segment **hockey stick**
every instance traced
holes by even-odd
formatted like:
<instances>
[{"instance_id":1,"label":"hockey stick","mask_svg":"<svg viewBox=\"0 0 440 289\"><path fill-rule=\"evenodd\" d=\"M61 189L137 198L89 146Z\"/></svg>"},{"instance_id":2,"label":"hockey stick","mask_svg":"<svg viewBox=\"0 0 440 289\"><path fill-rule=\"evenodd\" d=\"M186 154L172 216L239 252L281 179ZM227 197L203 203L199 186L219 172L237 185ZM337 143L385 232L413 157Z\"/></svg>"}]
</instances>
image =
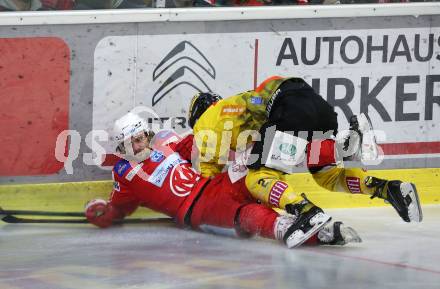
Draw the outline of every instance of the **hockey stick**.
<instances>
[{"instance_id":1,"label":"hockey stick","mask_svg":"<svg viewBox=\"0 0 440 289\"><path fill-rule=\"evenodd\" d=\"M34 219L22 218L14 216L15 215L49 216L74 217L85 217L85 214L82 212L54 212L42 211L20 210L3 210L0 206L0 216L1 220L7 223L75 223L73 224L89 223L87 219L84 218L80 219ZM161 218L138 218L119 220L115 220L113 224L127 224L146 223L150 224L155 223L168 223L172 222L172 218L165 217Z\"/></svg>"},{"instance_id":2,"label":"hockey stick","mask_svg":"<svg viewBox=\"0 0 440 289\"><path fill-rule=\"evenodd\" d=\"M48 223L71 224L86 224L90 222L86 219L31 219L16 217L12 215L7 215L1 218L3 222L16 224L19 223ZM118 220L113 221L113 224L164 224L173 223L173 218L164 217L162 218L138 218Z\"/></svg>"},{"instance_id":3,"label":"hockey stick","mask_svg":"<svg viewBox=\"0 0 440 289\"><path fill-rule=\"evenodd\" d=\"M0 206L0 215L22 215L43 216L52 216L73 217L85 217L85 214L82 212L59 212L43 211L23 210L2 210Z\"/></svg>"}]
</instances>

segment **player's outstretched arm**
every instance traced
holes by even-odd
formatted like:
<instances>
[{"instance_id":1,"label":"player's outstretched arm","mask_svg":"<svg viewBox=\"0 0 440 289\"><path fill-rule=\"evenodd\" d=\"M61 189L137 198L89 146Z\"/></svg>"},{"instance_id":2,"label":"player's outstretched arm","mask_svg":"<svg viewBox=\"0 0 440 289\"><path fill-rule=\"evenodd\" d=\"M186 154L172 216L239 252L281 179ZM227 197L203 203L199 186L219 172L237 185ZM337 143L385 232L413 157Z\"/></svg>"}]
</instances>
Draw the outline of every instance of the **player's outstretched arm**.
<instances>
[{"instance_id":1,"label":"player's outstretched arm","mask_svg":"<svg viewBox=\"0 0 440 289\"><path fill-rule=\"evenodd\" d=\"M95 199L90 201L89 201L85 208L85 215L87 219L90 223L95 225L101 228L106 228L112 225L113 221L116 219L120 219L123 215L118 209L109 202L101 199Z\"/></svg>"}]
</instances>

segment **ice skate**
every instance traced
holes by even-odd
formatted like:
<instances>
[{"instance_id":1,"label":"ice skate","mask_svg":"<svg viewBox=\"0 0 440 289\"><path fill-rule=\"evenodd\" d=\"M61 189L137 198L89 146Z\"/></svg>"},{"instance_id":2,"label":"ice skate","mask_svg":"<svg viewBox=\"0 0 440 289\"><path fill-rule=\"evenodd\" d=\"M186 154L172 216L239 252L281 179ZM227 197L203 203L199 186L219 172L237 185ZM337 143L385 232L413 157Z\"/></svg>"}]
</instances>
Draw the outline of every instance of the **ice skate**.
<instances>
[{"instance_id":1,"label":"ice skate","mask_svg":"<svg viewBox=\"0 0 440 289\"><path fill-rule=\"evenodd\" d=\"M318 233L317 238L318 236L318 241L320 245L345 245L349 243L358 243L362 242L362 240L356 231L351 227L345 226L342 222L338 221L336 222L329 223L322 228Z\"/></svg>"},{"instance_id":2,"label":"ice skate","mask_svg":"<svg viewBox=\"0 0 440 289\"><path fill-rule=\"evenodd\" d=\"M286 211L293 216L281 216L277 221L275 233L278 239L282 239L284 241L288 248L293 248L302 244L315 234L327 223L331 220L331 217L323 212L322 209L314 205L306 199L297 204L291 204L286 206Z\"/></svg>"},{"instance_id":3,"label":"ice skate","mask_svg":"<svg viewBox=\"0 0 440 289\"><path fill-rule=\"evenodd\" d=\"M350 117L350 130L348 134L343 136L343 150L344 160L355 161L367 161L376 160L378 157L378 150L376 138L373 132L373 128L370 120L367 115L363 114L358 115L354 115Z\"/></svg>"},{"instance_id":4,"label":"ice skate","mask_svg":"<svg viewBox=\"0 0 440 289\"><path fill-rule=\"evenodd\" d=\"M421 222L423 218L420 202L416 188L413 183L402 182L397 180L388 181L369 176L365 181L367 187L377 188L371 198L379 197L391 204L405 222Z\"/></svg>"}]
</instances>

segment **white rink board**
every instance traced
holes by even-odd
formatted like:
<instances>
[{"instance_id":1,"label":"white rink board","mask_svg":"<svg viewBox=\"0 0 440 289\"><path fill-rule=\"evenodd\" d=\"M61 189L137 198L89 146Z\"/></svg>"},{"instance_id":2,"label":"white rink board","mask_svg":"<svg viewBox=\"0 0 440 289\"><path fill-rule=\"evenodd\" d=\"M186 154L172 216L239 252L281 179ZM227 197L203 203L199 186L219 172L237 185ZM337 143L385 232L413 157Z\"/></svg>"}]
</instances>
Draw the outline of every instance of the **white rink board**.
<instances>
[{"instance_id":1,"label":"white rink board","mask_svg":"<svg viewBox=\"0 0 440 289\"><path fill-rule=\"evenodd\" d=\"M340 117L340 129L346 128L346 115L364 110L369 103L368 111L376 128L386 130L387 138L382 146L386 152L385 159L376 169L440 167L440 144L439 137L440 91L438 84L439 73L437 63L439 54L440 2L424 3L345 5L319 5L263 7L171 9L129 9L90 11L45 11L16 13L0 13L0 39L14 39L53 38L64 43L70 51L69 104L69 129L77 131L80 137L72 147L72 175L64 169L52 175L35 175L0 176L0 183L21 183L71 182L109 179L108 171L94 163L86 162L92 154L93 144L105 144L100 138L90 146L90 132L94 129L110 129L112 121L139 104L151 106L152 97L169 77L175 73L174 83L187 82L170 90L165 96L166 87L157 98L165 95L154 107L161 119L155 123L162 123L172 117L171 125L179 132L187 131L186 108L192 95L205 86L226 96L251 88L272 74L302 76L327 99L333 102ZM153 80L153 71L174 50L175 54L166 64L173 64ZM320 56L319 61L313 62L318 41ZM350 62L356 55L360 44L363 48L360 58ZM368 63L368 42L371 37L372 53ZM106 144L107 153L113 152L113 146ZM377 48L387 40L386 48ZM12 79L16 78L15 71L11 70ZM179 43L186 48L179 51ZM303 40L307 49L301 48ZM335 47L330 54L331 43ZM97 147L95 153L102 153Z\"/></svg>"},{"instance_id":2,"label":"white rink board","mask_svg":"<svg viewBox=\"0 0 440 289\"><path fill-rule=\"evenodd\" d=\"M440 49L439 43L440 29L427 27L407 29L380 29L305 31L289 31L233 33L186 34L111 36L102 39L96 47L94 57L93 129L110 129L114 120L138 105L151 106L160 117L175 118L172 126L181 132L188 129L183 123L191 97L199 90L212 90L226 97L251 88L271 75L292 76L302 77L330 101L334 100L341 124L346 124L348 115L359 112L367 107L375 128L385 131L387 137L380 142L393 143L440 142L440 108L436 101L440 102L440 81L434 77L440 77L439 55ZM427 78L436 79L428 85L433 88L427 95ZM169 79L174 79L158 93L161 86ZM164 58L167 62L160 64Z\"/></svg>"}]
</instances>

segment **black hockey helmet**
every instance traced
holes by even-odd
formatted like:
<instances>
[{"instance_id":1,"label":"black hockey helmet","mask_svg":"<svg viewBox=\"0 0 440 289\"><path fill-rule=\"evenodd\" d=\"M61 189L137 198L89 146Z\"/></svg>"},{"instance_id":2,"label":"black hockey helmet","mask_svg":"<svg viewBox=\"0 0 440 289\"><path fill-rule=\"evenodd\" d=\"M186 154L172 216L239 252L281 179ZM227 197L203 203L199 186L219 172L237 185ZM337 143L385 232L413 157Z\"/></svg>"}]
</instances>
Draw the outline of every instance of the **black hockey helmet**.
<instances>
[{"instance_id":1,"label":"black hockey helmet","mask_svg":"<svg viewBox=\"0 0 440 289\"><path fill-rule=\"evenodd\" d=\"M199 92L192 98L189 109L188 116L188 122L190 127L193 128L196 122L205 111L213 104L217 102L222 99L222 97L212 92Z\"/></svg>"}]
</instances>

